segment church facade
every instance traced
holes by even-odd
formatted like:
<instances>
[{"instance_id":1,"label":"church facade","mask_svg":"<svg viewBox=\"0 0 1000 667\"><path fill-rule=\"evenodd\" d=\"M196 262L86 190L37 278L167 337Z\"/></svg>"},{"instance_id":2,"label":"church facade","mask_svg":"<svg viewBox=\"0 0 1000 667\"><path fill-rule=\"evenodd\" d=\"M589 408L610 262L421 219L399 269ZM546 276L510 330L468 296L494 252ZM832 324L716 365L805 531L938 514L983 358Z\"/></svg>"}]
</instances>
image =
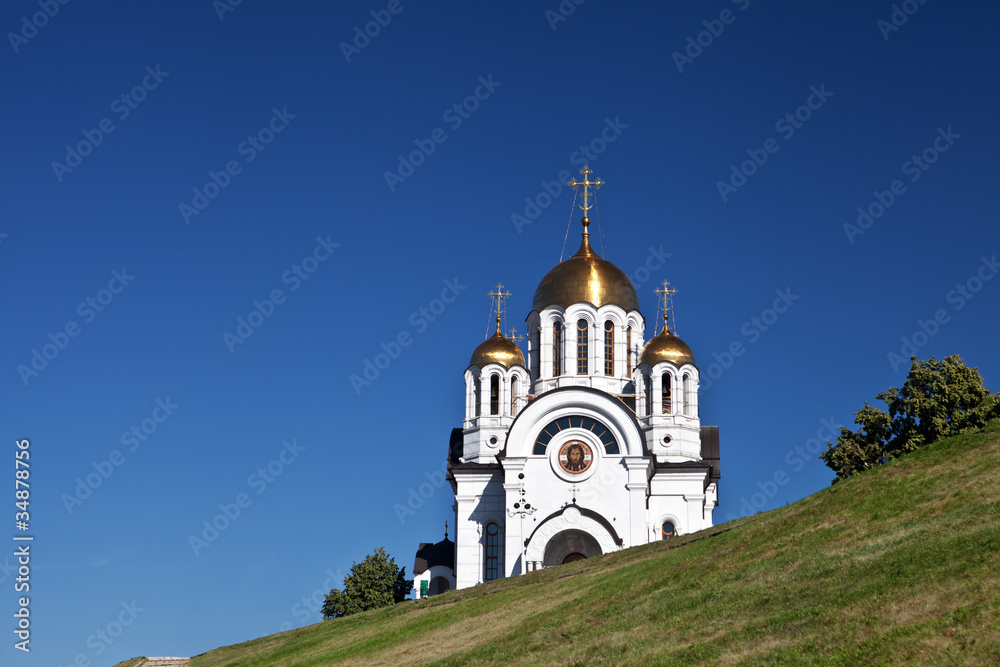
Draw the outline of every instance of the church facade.
<instances>
[{"instance_id":1,"label":"church facade","mask_svg":"<svg viewBox=\"0 0 1000 667\"><path fill-rule=\"evenodd\" d=\"M527 358L516 342L502 333L499 305L495 333L475 349L465 374L465 408L462 428L452 432L448 456L448 478L455 495L455 535L452 586L460 588L602 554L710 527L718 496L719 458L718 427L700 425L698 399L699 371L690 347L670 331L667 306L671 290L663 289L664 307L659 332L645 340L646 322L639 309L637 292L626 274L592 250L588 233L590 189L603 183L589 180L590 169L583 169L583 192L582 242L576 254L552 268L539 282L527 320Z\"/></svg>"}]
</instances>

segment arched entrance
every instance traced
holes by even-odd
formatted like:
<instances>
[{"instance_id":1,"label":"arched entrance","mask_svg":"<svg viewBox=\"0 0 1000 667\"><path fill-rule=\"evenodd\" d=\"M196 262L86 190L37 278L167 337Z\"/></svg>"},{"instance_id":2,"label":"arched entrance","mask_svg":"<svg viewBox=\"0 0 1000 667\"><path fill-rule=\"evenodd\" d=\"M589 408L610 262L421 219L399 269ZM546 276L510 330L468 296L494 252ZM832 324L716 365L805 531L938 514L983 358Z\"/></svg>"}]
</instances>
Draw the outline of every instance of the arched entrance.
<instances>
[{"instance_id":1,"label":"arched entrance","mask_svg":"<svg viewBox=\"0 0 1000 667\"><path fill-rule=\"evenodd\" d=\"M581 560L603 554L600 545L594 537L587 533L580 530L571 529L560 532L552 537L546 545L543 566L547 567Z\"/></svg>"},{"instance_id":2,"label":"arched entrance","mask_svg":"<svg viewBox=\"0 0 1000 667\"><path fill-rule=\"evenodd\" d=\"M429 595L437 595L446 592L450 590L450 583L448 579L438 575L431 580L429 588Z\"/></svg>"}]
</instances>

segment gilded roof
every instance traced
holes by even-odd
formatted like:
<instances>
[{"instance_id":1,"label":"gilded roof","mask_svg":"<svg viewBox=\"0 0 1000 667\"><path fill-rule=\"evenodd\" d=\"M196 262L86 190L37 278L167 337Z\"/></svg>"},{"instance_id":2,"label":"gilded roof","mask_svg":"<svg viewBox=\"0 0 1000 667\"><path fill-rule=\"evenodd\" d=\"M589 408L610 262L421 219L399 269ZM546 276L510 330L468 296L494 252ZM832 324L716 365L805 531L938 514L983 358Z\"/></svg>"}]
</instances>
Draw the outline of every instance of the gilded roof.
<instances>
[{"instance_id":1,"label":"gilded roof","mask_svg":"<svg viewBox=\"0 0 1000 667\"><path fill-rule=\"evenodd\" d=\"M524 356L517 344L503 336L500 331L498 322L497 329L493 336L477 346L471 358L470 365L482 368L491 363L498 363L507 368L517 365L526 367Z\"/></svg>"},{"instance_id":2,"label":"gilded roof","mask_svg":"<svg viewBox=\"0 0 1000 667\"><path fill-rule=\"evenodd\" d=\"M613 264L599 257L591 248L586 227L587 221L585 217L585 229L580 249L570 258L558 264L545 274L535 291L532 308L537 312L548 306L557 305L565 308L579 302L586 302L598 307L607 304L616 304L627 312L640 309L635 288L626 274Z\"/></svg>"},{"instance_id":3,"label":"gilded roof","mask_svg":"<svg viewBox=\"0 0 1000 667\"><path fill-rule=\"evenodd\" d=\"M692 351L687 344L670 332L665 326L661 332L647 342L640 353L639 364L646 364L653 366L662 361L668 361L679 367L686 363L695 363Z\"/></svg>"}]
</instances>

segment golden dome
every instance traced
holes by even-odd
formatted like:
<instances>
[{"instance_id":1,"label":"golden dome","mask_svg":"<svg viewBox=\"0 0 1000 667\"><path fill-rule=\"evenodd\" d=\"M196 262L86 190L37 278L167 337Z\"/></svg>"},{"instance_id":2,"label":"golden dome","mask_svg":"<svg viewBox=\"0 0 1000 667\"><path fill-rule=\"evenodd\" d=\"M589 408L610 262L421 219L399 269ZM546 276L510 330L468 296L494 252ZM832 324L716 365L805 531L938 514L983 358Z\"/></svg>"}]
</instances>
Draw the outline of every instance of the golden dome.
<instances>
[{"instance_id":1,"label":"golden dome","mask_svg":"<svg viewBox=\"0 0 1000 667\"><path fill-rule=\"evenodd\" d=\"M582 244L576 254L549 270L539 283L533 298L532 310L539 311L548 306L559 305L565 308L577 302L587 302L597 307L607 304L616 304L627 312L640 309L635 288L626 274L613 264L599 257L592 249L589 243L589 235L586 229L590 219L584 217L583 222L584 228Z\"/></svg>"},{"instance_id":2,"label":"golden dome","mask_svg":"<svg viewBox=\"0 0 1000 667\"><path fill-rule=\"evenodd\" d=\"M500 318L497 317L497 329L493 336L477 346L471 358L470 365L482 368L491 363L498 363L509 369L515 365L526 366L524 356L517 344L503 336L500 330Z\"/></svg>"},{"instance_id":3,"label":"golden dome","mask_svg":"<svg viewBox=\"0 0 1000 667\"><path fill-rule=\"evenodd\" d=\"M662 331L647 342L640 353L639 364L646 364L653 366L662 361L668 361L679 367L686 363L695 363L692 351L687 344L670 332L665 320Z\"/></svg>"}]
</instances>

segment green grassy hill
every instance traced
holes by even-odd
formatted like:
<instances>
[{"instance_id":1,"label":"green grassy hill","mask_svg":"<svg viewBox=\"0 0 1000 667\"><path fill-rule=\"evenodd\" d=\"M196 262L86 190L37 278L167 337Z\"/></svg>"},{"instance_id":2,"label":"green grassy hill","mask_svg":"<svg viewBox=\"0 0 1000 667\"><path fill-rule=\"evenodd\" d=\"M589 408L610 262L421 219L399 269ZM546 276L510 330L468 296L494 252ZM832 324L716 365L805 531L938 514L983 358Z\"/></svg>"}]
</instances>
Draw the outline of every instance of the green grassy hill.
<instances>
[{"instance_id":1,"label":"green grassy hill","mask_svg":"<svg viewBox=\"0 0 1000 667\"><path fill-rule=\"evenodd\" d=\"M235 665L272 666L440 664L847 664L1000 664L1000 424L993 422L984 432L964 435L931 445L890 464L827 488L794 504L683 537L414 602L315 625L211 651L191 659L192 667Z\"/></svg>"}]
</instances>

